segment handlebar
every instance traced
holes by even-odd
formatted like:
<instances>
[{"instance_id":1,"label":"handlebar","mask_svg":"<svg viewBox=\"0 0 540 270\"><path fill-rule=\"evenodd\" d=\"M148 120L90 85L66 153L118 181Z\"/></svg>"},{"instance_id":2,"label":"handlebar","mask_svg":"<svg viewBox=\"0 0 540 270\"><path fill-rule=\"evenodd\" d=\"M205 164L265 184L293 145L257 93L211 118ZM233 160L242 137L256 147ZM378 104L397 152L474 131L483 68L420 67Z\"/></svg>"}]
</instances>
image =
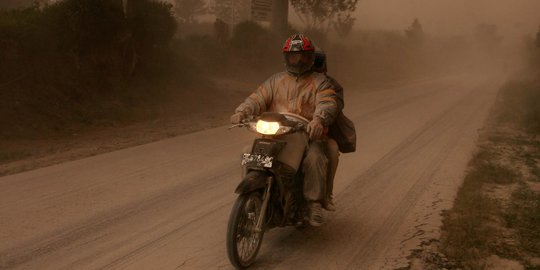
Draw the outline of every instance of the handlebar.
<instances>
[{"instance_id":1,"label":"handlebar","mask_svg":"<svg viewBox=\"0 0 540 270\"><path fill-rule=\"evenodd\" d=\"M280 114L284 115L287 119L287 121L291 121L296 123L293 127L295 131L306 130L307 126L307 125L310 121L304 117L300 115L292 113L284 112L280 112ZM231 126L228 129L248 127L250 122L251 122L258 118L252 115L249 115L239 123Z\"/></svg>"},{"instance_id":2,"label":"handlebar","mask_svg":"<svg viewBox=\"0 0 540 270\"><path fill-rule=\"evenodd\" d=\"M235 124L229 127L228 130L230 130L234 128L240 128L248 126L249 122L245 122L247 123L243 123Z\"/></svg>"}]
</instances>

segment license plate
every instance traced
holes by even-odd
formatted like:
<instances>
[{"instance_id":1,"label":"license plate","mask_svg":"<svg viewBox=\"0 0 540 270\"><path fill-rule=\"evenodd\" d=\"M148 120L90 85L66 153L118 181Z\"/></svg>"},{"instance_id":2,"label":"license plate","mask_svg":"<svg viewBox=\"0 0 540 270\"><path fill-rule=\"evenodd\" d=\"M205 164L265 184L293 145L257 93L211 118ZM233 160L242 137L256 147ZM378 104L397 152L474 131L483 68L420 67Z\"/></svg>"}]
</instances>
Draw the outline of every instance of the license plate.
<instances>
[{"instance_id":1,"label":"license plate","mask_svg":"<svg viewBox=\"0 0 540 270\"><path fill-rule=\"evenodd\" d=\"M254 154L244 153L242 159L242 165L254 166L267 168L271 168L273 163L273 157L271 157L264 155L260 155Z\"/></svg>"}]
</instances>

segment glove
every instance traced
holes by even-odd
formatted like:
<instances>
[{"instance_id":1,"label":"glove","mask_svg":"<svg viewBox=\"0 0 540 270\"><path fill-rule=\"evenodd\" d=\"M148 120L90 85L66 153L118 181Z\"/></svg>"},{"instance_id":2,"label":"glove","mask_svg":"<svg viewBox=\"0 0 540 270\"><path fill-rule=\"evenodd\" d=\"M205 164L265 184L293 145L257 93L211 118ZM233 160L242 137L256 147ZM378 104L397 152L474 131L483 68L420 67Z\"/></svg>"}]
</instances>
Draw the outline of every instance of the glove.
<instances>
[{"instance_id":1,"label":"glove","mask_svg":"<svg viewBox=\"0 0 540 270\"><path fill-rule=\"evenodd\" d=\"M230 118L231 123L233 124L237 124L241 123L246 117L245 114L241 112L236 112L238 113L233 114Z\"/></svg>"},{"instance_id":2,"label":"glove","mask_svg":"<svg viewBox=\"0 0 540 270\"><path fill-rule=\"evenodd\" d=\"M311 140L320 139L322 135L324 130L324 126L323 126L321 121L320 118L315 117L308 125L307 127L307 131Z\"/></svg>"}]
</instances>

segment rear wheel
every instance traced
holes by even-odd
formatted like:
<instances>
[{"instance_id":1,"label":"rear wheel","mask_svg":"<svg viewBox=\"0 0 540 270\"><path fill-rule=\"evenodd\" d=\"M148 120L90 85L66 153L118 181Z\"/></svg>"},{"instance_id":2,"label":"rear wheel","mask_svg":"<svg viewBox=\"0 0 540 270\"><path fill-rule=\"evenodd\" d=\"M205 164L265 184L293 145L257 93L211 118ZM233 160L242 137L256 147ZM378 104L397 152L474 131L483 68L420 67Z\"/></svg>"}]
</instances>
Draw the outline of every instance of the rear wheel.
<instances>
[{"instance_id":1,"label":"rear wheel","mask_svg":"<svg viewBox=\"0 0 540 270\"><path fill-rule=\"evenodd\" d=\"M261 214L262 200L260 193L256 192L252 192L247 194L243 194L238 197L232 209L229 220L227 234L227 250L229 259L233 266L240 269L248 267L253 263L261 245L264 233L262 229L259 233L256 229L257 222Z\"/></svg>"}]
</instances>

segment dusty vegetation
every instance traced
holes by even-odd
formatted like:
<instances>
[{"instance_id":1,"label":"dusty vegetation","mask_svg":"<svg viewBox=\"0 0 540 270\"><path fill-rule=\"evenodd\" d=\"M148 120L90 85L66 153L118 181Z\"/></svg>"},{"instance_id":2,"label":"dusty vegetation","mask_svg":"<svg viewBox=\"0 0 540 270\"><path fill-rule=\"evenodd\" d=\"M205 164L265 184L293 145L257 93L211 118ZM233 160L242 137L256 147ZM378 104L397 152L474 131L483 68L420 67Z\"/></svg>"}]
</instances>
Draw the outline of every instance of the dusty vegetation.
<instances>
[{"instance_id":1,"label":"dusty vegetation","mask_svg":"<svg viewBox=\"0 0 540 270\"><path fill-rule=\"evenodd\" d=\"M538 53L535 47L529 54L530 66L502 88L488 124L481 133L477 152L469 163L469 168L463 184L458 193L452 209L444 214L444 218L441 239L434 239L412 254L410 269L540 269L540 128L540 89Z\"/></svg>"},{"instance_id":2,"label":"dusty vegetation","mask_svg":"<svg viewBox=\"0 0 540 270\"><path fill-rule=\"evenodd\" d=\"M270 74L283 69L280 47L286 35L302 30L290 28L285 33L275 33L254 22L241 22L229 33L219 33L215 25L204 22L175 22L171 5L150 0L138 1L124 12L119 1L63 0L50 5L0 10L0 163L2 174L12 173L151 141L226 123L228 115L241 100ZM304 31L328 54L330 74L351 91L386 82L425 76L457 70L463 66L467 42L460 38L432 38L423 34L421 40L405 33L405 29L397 31L353 31L345 39L333 32L325 33L316 30ZM56 157L47 161L35 161L51 155ZM15 165L25 160L31 160L23 165Z\"/></svg>"},{"instance_id":3,"label":"dusty vegetation","mask_svg":"<svg viewBox=\"0 0 540 270\"><path fill-rule=\"evenodd\" d=\"M167 72L174 64L175 55L168 49L169 41L175 33L175 23L169 12L167 5L155 2L141 1L124 16L122 7L111 1L59 1L49 6L0 11L0 42L1 52L0 71L1 103L0 136L5 139L50 133L57 133L77 125L81 126L108 119L126 119L130 107L139 105L140 101L152 95L140 89L143 84L147 88L173 76ZM152 90L153 94L160 94L160 87Z\"/></svg>"}]
</instances>

